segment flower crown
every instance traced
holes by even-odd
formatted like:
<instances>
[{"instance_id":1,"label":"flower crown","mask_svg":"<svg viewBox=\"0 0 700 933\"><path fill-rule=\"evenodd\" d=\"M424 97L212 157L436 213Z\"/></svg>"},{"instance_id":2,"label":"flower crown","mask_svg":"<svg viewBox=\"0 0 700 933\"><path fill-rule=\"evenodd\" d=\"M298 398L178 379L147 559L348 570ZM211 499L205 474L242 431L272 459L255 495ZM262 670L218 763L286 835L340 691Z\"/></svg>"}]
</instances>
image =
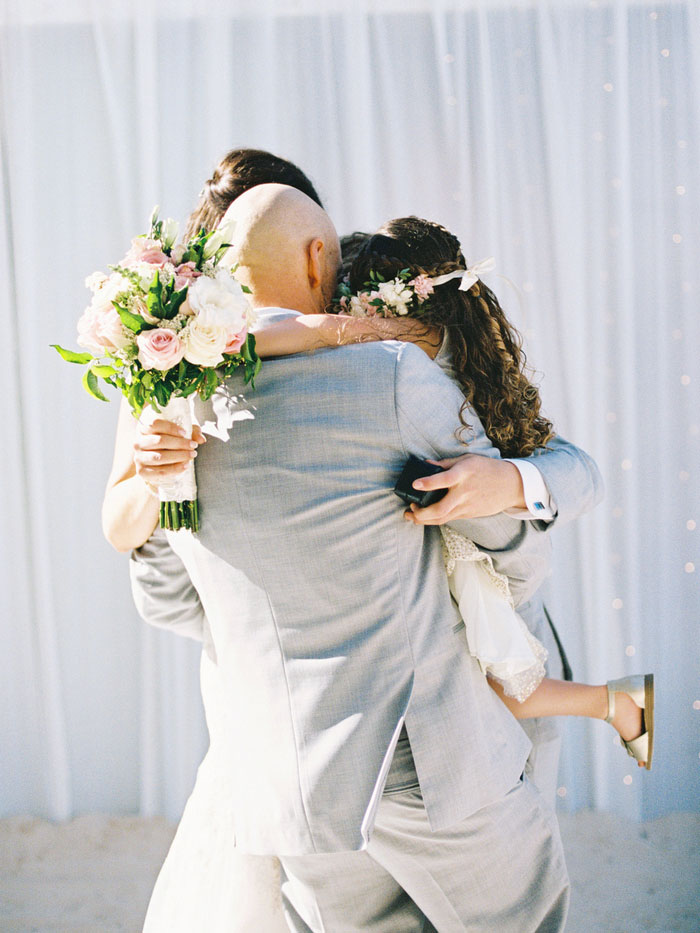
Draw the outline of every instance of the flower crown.
<instances>
[{"instance_id":1,"label":"flower crown","mask_svg":"<svg viewBox=\"0 0 700 933\"><path fill-rule=\"evenodd\" d=\"M409 315L411 311L419 313L425 310L425 304L433 293L436 287L457 278L461 279L459 291L468 291L479 279L480 275L493 270L495 262L492 256L469 267L434 277L424 275L412 276L410 269L402 269L393 280L385 281L378 273L370 272L370 282L365 283L365 288L357 293L353 293L346 279L339 286L336 304L340 312L356 317L380 316L384 318Z\"/></svg>"}]
</instances>

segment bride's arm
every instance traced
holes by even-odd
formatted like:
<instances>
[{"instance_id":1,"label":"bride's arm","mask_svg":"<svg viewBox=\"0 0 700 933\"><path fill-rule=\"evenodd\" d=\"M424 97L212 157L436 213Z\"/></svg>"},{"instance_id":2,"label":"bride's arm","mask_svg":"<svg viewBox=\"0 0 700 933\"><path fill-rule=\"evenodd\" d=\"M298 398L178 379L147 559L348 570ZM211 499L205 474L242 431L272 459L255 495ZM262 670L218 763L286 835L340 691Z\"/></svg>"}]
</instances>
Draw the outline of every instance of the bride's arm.
<instances>
[{"instance_id":1,"label":"bride's arm","mask_svg":"<svg viewBox=\"0 0 700 933\"><path fill-rule=\"evenodd\" d=\"M159 501L157 495L136 472L134 460L134 445L137 440L151 445L151 464L158 463L161 469L152 476L156 482L167 474L173 475L184 470L192 455L192 449L205 439L195 426L196 441L185 438L177 427L172 425L170 429L175 436L168 436L167 449L157 429L163 422L156 422L149 429L149 435L142 435L138 430L138 423L131 413L126 401L122 400L118 422L112 470L108 479L102 509L102 526L105 537L116 550L126 552L139 547L148 540L158 523L159 511ZM147 480L152 477L146 472Z\"/></svg>"},{"instance_id":2,"label":"bride's arm","mask_svg":"<svg viewBox=\"0 0 700 933\"><path fill-rule=\"evenodd\" d=\"M262 358L281 356L356 343L386 340L402 340L414 343L427 353L433 359L440 348L441 338L439 328L427 326L418 319L370 317L362 318L338 314L306 314L288 318L265 325L255 331L256 350Z\"/></svg>"},{"instance_id":3,"label":"bride's arm","mask_svg":"<svg viewBox=\"0 0 700 933\"><path fill-rule=\"evenodd\" d=\"M137 435L137 423L130 411L127 402L122 399L115 442L113 466L107 482L102 509L102 521L103 533L110 544L119 551L125 552L142 545L147 541L158 522L159 505L158 500L149 487L136 473L133 459L135 442Z\"/></svg>"}]
</instances>

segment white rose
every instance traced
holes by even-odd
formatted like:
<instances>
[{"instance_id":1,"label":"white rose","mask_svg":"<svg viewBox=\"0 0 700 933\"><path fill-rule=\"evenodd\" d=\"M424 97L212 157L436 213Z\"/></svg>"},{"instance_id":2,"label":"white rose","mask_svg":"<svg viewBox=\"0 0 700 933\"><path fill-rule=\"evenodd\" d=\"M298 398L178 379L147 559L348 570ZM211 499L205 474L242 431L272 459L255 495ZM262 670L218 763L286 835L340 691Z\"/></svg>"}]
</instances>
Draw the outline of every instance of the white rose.
<instances>
[{"instance_id":1,"label":"white rose","mask_svg":"<svg viewBox=\"0 0 700 933\"><path fill-rule=\"evenodd\" d=\"M190 307L198 318L206 313L208 325L216 323L231 333L238 333L248 322L249 302L240 285L226 269L220 269L214 278L203 276L198 277L189 288L187 297Z\"/></svg>"},{"instance_id":2,"label":"white rose","mask_svg":"<svg viewBox=\"0 0 700 933\"><path fill-rule=\"evenodd\" d=\"M180 333L180 337L185 348L184 358L193 364L207 367L214 367L220 365L223 361L223 352L228 342L229 331L205 311L195 317Z\"/></svg>"}]
</instances>

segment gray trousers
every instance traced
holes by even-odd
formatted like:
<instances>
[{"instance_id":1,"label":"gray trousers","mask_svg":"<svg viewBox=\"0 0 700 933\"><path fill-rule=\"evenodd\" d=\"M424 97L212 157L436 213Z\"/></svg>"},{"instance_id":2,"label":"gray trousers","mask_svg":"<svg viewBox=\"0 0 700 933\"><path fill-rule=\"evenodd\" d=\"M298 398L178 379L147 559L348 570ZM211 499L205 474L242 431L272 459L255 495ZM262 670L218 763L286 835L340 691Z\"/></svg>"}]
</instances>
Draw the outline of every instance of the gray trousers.
<instances>
[{"instance_id":1,"label":"gray trousers","mask_svg":"<svg viewBox=\"0 0 700 933\"><path fill-rule=\"evenodd\" d=\"M569 901L569 884L555 815L525 777L502 800L486 807L450 829L431 833L420 792L407 737L404 731L396 751L369 844L363 851L282 857L284 877L282 889L285 913L289 928L296 933L477 933L552 933L563 930Z\"/></svg>"}]
</instances>

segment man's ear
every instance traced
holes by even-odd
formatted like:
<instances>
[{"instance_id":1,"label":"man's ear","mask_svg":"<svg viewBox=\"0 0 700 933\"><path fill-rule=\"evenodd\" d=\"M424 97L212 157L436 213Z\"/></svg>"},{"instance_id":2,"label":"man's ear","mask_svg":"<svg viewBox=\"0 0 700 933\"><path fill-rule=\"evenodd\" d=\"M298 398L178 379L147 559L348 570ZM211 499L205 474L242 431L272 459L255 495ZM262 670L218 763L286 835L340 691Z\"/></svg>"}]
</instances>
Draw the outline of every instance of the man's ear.
<instances>
[{"instance_id":1,"label":"man's ear","mask_svg":"<svg viewBox=\"0 0 700 933\"><path fill-rule=\"evenodd\" d=\"M325 245L322 239L316 238L309 243L307 250L307 273L309 285L311 289L318 289L322 287L324 280L325 256Z\"/></svg>"}]
</instances>

